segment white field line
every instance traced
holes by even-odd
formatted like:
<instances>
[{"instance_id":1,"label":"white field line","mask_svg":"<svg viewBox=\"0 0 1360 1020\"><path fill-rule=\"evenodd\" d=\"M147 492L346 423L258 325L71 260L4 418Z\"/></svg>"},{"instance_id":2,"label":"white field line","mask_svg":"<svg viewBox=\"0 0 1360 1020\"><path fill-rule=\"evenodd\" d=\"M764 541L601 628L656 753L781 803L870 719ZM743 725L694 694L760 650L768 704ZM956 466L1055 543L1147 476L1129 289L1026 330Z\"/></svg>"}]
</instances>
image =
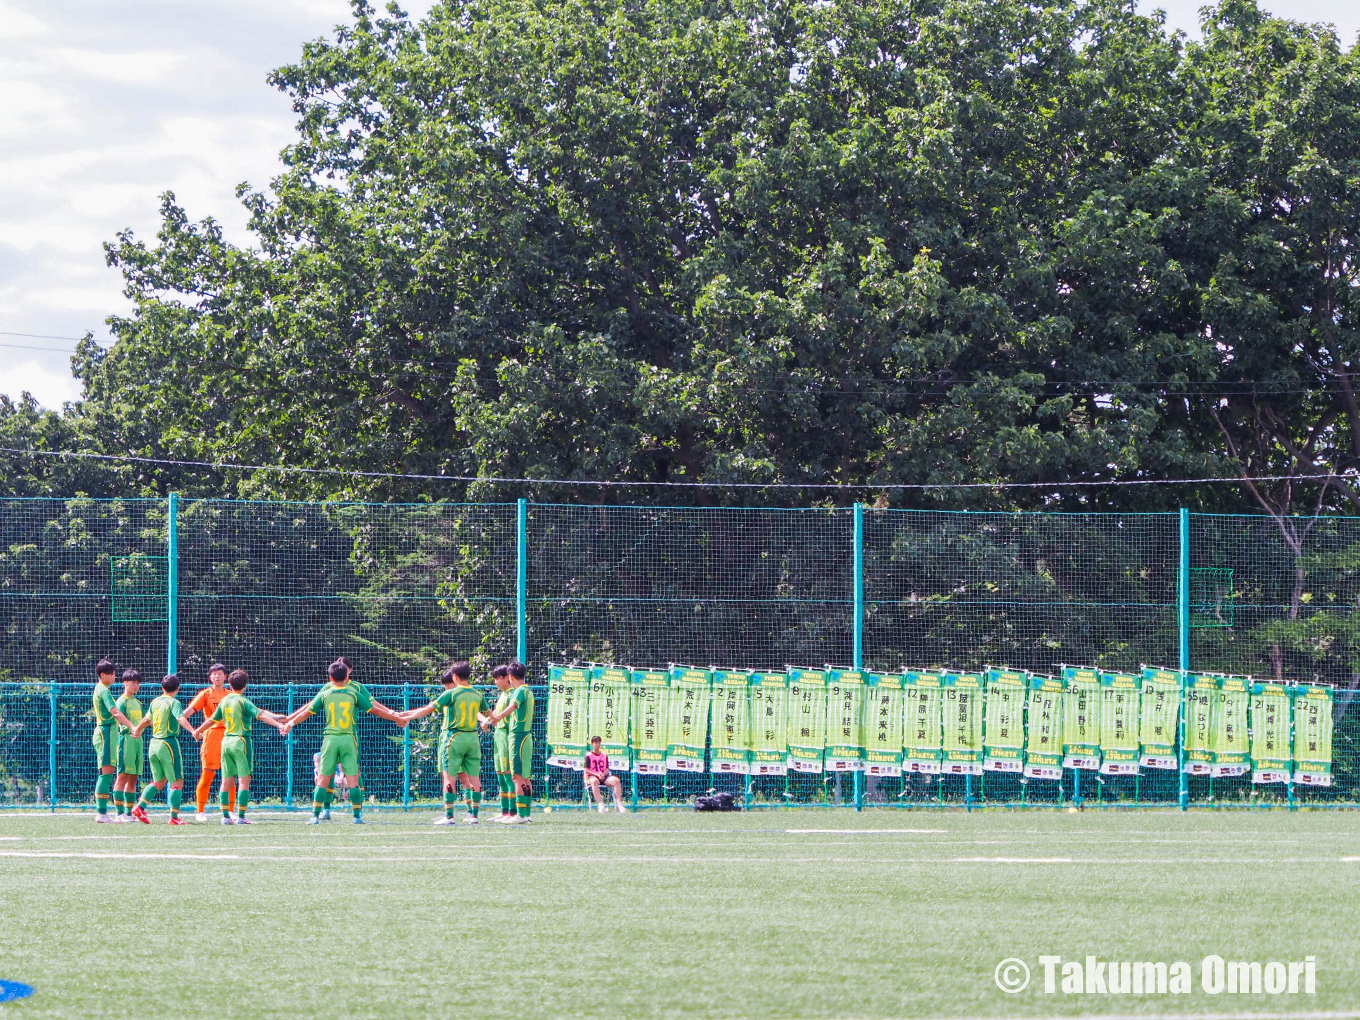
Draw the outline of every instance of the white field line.
<instances>
[{"instance_id":1,"label":"white field line","mask_svg":"<svg viewBox=\"0 0 1360 1020\"><path fill-rule=\"evenodd\" d=\"M0 850L0 858L111 860L207 860L288 862L377 863L434 864L469 860L465 850L486 849L497 851L497 862L582 864L600 862L598 855L538 854L505 855L504 846L452 848L450 853L425 853L417 855L370 854L354 856L340 856L332 853L274 854L255 853L243 846L238 853L205 851L200 853L141 851L114 851ZM1232 858L1169 862L1163 859L1112 859L992 857L963 857L916 859L823 856L802 859L807 863L859 866L870 864L904 867L935 865L1097 865L1240 864L1264 865L1341 863L1341 858L1259 859L1254 861ZM699 857L695 856L631 855L608 858L614 864L663 864L693 866L781 863L784 859L761 856ZM351 847L335 847L347 851Z\"/></svg>"},{"instance_id":2,"label":"white field line","mask_svg":"<svg viewBox=\"0 0 1360 1020\"><path fill-rule=\"evenodd\" d=\"M897 828L853 829L806 828L808 829L786 829L785 834L851 834L855 835L892 834L943 834L949 831L945 829L923 828Z\"/></svg>"}]
</instances>

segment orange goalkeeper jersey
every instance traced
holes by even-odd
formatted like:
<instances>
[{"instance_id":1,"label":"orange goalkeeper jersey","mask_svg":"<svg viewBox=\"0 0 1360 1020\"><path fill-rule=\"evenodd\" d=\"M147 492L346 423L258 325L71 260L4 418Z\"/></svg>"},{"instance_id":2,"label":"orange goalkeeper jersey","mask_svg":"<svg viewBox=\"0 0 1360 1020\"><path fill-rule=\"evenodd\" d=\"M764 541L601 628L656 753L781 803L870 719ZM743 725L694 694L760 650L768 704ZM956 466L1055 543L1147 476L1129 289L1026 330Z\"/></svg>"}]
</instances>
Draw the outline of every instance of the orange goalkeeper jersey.
<instances>
[{"instance_id":1,"label":"orange goalkeeper jersey","mask_svg":"<svg viewBox=\"0 0 1360 1020\"><path fill-rule=\"evenodd\" d=\"M233 692L225 686L219 689L209 686L196 694L184 711L186 717L193 715L197 711L202 711L206 718L213 715L218 705ZM225 725L221 721L210 723L204 732L209 734L225 732Z\"/></svg>"}]
</instances>

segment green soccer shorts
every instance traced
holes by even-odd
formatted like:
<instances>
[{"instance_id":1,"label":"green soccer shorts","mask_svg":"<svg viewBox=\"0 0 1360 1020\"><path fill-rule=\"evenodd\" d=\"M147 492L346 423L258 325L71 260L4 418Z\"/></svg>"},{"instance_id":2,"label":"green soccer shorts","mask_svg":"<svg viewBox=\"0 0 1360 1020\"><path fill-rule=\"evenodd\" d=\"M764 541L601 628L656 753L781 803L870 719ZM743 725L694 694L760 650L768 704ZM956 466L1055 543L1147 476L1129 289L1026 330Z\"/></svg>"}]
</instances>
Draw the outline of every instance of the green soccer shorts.
<instances>
[{"instance_id":1,"label":"green soccer shorts","mask_svg":"<svg viewBox=\"0 0 1360 1020\"><path fill-rule=\"evenodd\" d=\"M247 736L224 736L221 751L222 759L223 779L234 778L250 778L253 772L253 739Z\"/></svg>"},{"instance_id":2,"label":"green soccer shorts","mask_svg":"<svg viewBox=\"0 0 1360 1020\"><path fill-rule=\"evenodd\" d=\"M169 740L152 738L148 755L153 783L158 784L164 782L183 780L183 764L181 751L178 739Z\"/></svg>"},{"instance_id":3,"label":"green soccer shorts","mask_svg":"<svg viewBox=\"0 0 1360 1020\"><path fill-rule=\"evenodd\" d=\"M495 771L499 774L512 774L509 733L508 729L498 726L493 732L493 759Z\"/></svg>"},{"instance_id":4,"label":"green soccer shorts","mask_svg":"<svg viewBox=\"0 0 1360 1020\"><path fill-rule=\"evenodd\" d=\"M119 774L141 775L144 765L144 740L140 737L130 737L124 732L120 730L117 739L117 760L116 769Z\"/></svg>"},{"instance_id":5,"label":"green soccer shorts","mask_svg":"<svg viewBox=\"0 0 1360 1020\"><path fill-rule=\"evenodd\" d=\"M452 776L464 773L476 778L480 774L481 760L480 741L476 732L452 731L440 747L441 771Z\"/></svg>"},{"instance_id":6,"label":"green soccer shorts","mask_svg":"<svg viewBox=\"0 0 1360 1020\"><path fill-rule=\"evenodd\" d=\"M111 724L98 726L93 731L92 741L97 761L97 768L116 766L116 748L117 742L114 732L115 726Z\"/></svg>"},{"instance_id":7,"label":"green soccer shorts","mask_svg":"<svg viewBox=\"0 0 1360 1020\"><path fill-rule=\"evenodd\" d=\"M355 737L347 735L332 735L323 736L320 754L320 775L334 777L337 765L342 769L346 777L357 777L360 773L358 742Z\"/></svg>"},{"instance_id":8,"label":"green soccer shorts","mask_svg":"<svg viewBox=\"0 0 1360 1020\"><path fill-rule=\"evenodd\" d=\"M512 734L511 738L512 762L512 771L514 775L526 779L530 779L532 774L531 770L533 739L531 734Z\"/></svg>"}]
</instances>

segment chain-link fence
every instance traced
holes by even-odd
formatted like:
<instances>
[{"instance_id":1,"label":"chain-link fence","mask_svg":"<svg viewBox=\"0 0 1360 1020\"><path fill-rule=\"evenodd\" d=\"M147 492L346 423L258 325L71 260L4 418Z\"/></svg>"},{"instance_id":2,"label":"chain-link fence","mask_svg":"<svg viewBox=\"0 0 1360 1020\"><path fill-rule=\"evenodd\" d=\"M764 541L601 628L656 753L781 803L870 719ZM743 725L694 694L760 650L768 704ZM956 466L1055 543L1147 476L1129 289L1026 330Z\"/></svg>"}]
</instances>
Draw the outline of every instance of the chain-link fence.
<instances>
[{"instance_id":1,"label":"chain-link fence","mask_svg":"<svg viewBox=\"0 0 1360 1020\"><path fill-rule=\"evenodd\" d=\"M0 805L88 803L95 774L89 746L91 666L105 656L154 680L167 668L180 672L186 702L215 660L250 671L254 699L275 711L310 696L334 657L346 653L373 694L393 708L422 705L447 662L467 657L483 681L491 664L523 657L540 694L536 727L537 793L565 806L583 801L582 774L568 764L546 765L547 719L560 704L547 687L549 662L626 665L625 733L611 754L631 804L688 804L696 794L726 791L747 807L783 804L1103 803L1328 804L1360 801L1351 699L1360 679L1360 518L1285 518L1180 514L1033 514L912 512L867 507L788 509L546 505L360 504L74 498L0 500L0 610L6 615L0 654ZM1038 690L1066 663L1141 679L1144 664L1180 670L1174 768L1101 769L1120 756L1093 737L1099 760L1062 755L1054 773L1027 774L1025 765L1047 701L992 694L985 667L1008 666ZM1325 687L1331 740L1331 786L1295 784L1291 744L1284 782L1264 783L1253 767L1183 775L1181 757L1196 740L1251 740L1264 730L1244 708L1245 737L1233 730L1252 681L1288 689L1290 726L1306 684ZM757 769L756 730L777 707L784 728L794 724L790 667L863 671L863 689L852 698L862 728L858 766L819 771ZM891 741L930 697L904 676L975 676L979 769L950 774L872 761L870 731L892 716ZM432 721L404 731L369 718L362 737L369 799L405 806L436 798ZM709 670L702 734L678 757L660 748L660 769L637 769L645 672L657 673L669 713L674 662ZM259 798L283 804L307 798L315 742L302 727L286 742L266 727L259 738ZM989 736L1019 726L1019 768L986 756ZM966 681L946 680L935 713L972 712ZM1245 677L1201 712L1204 673ZM830 753L836 701L822 693L825 748ZM747 761L733 760L733 726L744 727ZM186 746L186 768L196 770L195 749Z\"/></svg>"}]
</instances>

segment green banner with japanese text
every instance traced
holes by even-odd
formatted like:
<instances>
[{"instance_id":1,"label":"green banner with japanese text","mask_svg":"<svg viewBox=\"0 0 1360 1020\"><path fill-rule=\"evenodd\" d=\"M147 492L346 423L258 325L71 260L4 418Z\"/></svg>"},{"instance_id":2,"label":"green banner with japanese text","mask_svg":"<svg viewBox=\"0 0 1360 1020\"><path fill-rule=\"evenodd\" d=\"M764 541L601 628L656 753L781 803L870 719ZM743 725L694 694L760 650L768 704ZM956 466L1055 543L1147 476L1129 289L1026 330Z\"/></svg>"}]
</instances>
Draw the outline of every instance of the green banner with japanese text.
<instances>
[{"instance_id":1,"label":"green banner with japanese text","mask_svg":"<svg viewBox=\"0 0 1360 1020\"><path fill-rule=\"evenodd\" d=\"M666 757L666 769L670 771L703 772L705 768L705 750L707 745L712 673L708 670L689 666L673 665L670 669L670 684Z\"/></svg>"},{"instance_id":2,"label":"green banner with japanese text","mask_svg":"<svg viewBox=\"0 0 1360 1020\"><path fill-rule=\"evenodd\" d=\"M852 772L862 770L864 757L863 719L867 674L861 670L827 668L827 743L824 761L826 771Z\"/></svg>"},{"instance_id":3,"label":"green banner with japanese text","mask_svg":"<svg viewBox=\"0 0 1360 1020\"><path fill-rule=\"evenodd\" d=\"M903 773L936 774L940 772L943 752L942 721L942 675L936 672L908 671L903 676L904 746L903 751Z\"/></svg>"},{"instance_id":4,"label":"green banner with japanese text","mask_svg":"<svg viewBox=\"0 0 1360 1020\"><path fill-rule=\"evenodd\" d=\"M788 671L788 763L791 770L806 773L819 773L823 772L826 741L827 698L826 672L822 670L790 667Z\"/></svg>"},{"instance_id":5,"label":"green banner with japanese text","mask_svg":"<svg viewBox=\"0 0 1360 1020\"><path fill-rule=\"evenodd\" d=\"M958 775L981 775L983 758L983 689L981 675L968 673L946 673L941 677L943 750L942 773Z\"/></svg>"},{"instance_id":6,"label":"green banner with japanese text","mask_svg":"<svg viewBox=\"0 0 1360 1020\"><path fill-rule=\"evenodd\" d=\"M749 774L751 761L751 720L750 675L748 671L718 670L713 672L712 708L711 770L716 773Z\"/></svg>"},{"instance_id":7,"label":"green banner with japanese text","mask_svg":"<svg viewBox=\"0 0 1360 1020\"><path fill-rule=\"evenodd\" d=\"M902 772L904 724L903 691L903 679L900 674L870 674L865 703L866 774L877 776L900 776Z\"/></svg>"},{"instance_id":8,"label":"green banner with japanese text","mask_svg":"<svg viewBox=\"0 0 1360 1020\"><path fill-rule=\"evenodd\" d=\"M751 775L786 775L788 753L787 730L788 711L787 696L788 676L783 672L770 672L756 671L749 676L750 689L752 736Z\"/></svg>"},{"instance_id":9,"label":"green banner with japanese text","mask_svg":"<svg viewBox=\"0 0 1360 1020\"><path fill-rule=\"evenodd\" d=\"M637 774L660 775L665 773L668 735L669 675L665 670L648 670L634 669L631 678L630 714L632 722L631 739L633 770Z\"/></svg>"},{"instance_id":10,"label":"green banner with japanese text","mask_svg":"<svg viewBox=\"0 0 1360 1020\"><path fill-rule=\"evenodd\" d=\"M630 771L629 721L631 702L630 690L631 672L627 667L597 665L592 668L589 709L590 731L586 736L588 741L593 736L601 737L602 749L609 757L611 770Z\"/></svg>"},{"instance_id":11,"label":"green banner with japanese text","mask_svg":"<svg viewBox=\"0 0 1360 1020\"><path fill-rule=\"evenodd\" d=\"M588 668L552 664L548 665L548 697L546 731L546 763L551 766L580 770L589 738L589 724L588 709L592 670Z\"/></svg>"},{"instance_id":12,"label":"green banner with japanese text","mask_svg":"<svg viewBox=\"0 0 1360 1020\"><path fill-rule=\"evenodd\" d=\"M1027 673L1020 671L989 667L985 672L985 712L983 770L1020 773L1023 767L1025 726L1024 719L1027 696Z\"/></svg>"}]
</instances>

